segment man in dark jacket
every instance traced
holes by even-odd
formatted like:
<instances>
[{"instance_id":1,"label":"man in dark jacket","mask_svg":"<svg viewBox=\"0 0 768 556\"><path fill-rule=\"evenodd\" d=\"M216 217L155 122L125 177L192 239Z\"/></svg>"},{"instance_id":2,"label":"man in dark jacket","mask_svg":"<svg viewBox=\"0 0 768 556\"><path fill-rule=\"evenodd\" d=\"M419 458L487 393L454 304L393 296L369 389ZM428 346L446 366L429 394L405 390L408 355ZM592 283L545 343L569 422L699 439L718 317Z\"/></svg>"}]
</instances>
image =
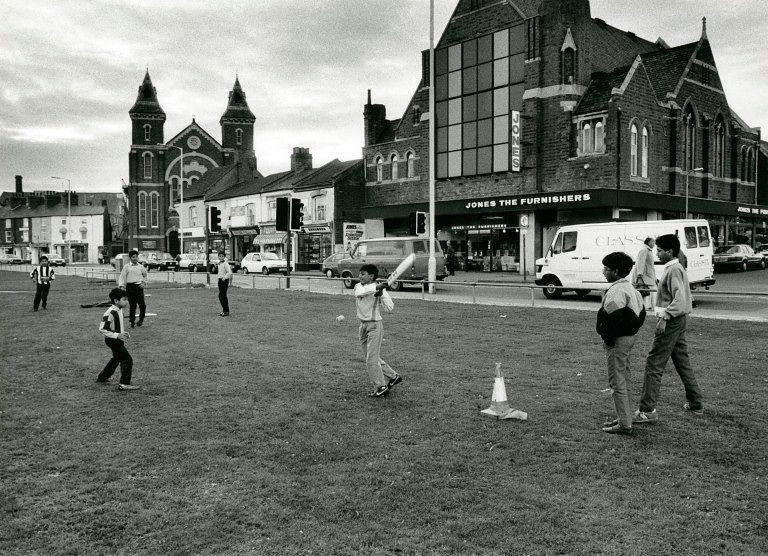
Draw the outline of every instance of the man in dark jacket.
<instances>
[{"instance_id":1,"label":"man in dark jacket","mask_svg":"<svg viewBox=\"0 0 768 556\"><path fill-rule=\"evenodd\" d=\"M597 319L596 331L603 338L607 361L609 384L613 391L613 399L618 418L605 423L602 429L606 433L631 434L633 414L628 385L630 373L630 353L635 341L635 336L645 320L645 311L642 296L627 279L634 265L632 258L623 252L613 252L603 259L603 275L611 285L604 295Z\"/></svg>"}]
</instances>

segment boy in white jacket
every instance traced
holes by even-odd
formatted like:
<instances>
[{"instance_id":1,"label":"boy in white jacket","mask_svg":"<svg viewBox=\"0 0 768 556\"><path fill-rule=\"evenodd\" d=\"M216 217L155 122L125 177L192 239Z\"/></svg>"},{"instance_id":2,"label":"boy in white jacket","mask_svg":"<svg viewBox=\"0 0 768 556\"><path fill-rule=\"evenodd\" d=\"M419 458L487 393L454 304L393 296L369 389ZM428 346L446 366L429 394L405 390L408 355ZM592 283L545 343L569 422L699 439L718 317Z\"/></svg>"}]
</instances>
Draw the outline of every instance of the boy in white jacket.
<instances>
[{"instance_id":1,"label":"boy in white jacket","mask_svg":"<svg viewBox=\"0 0 768 556\"><path fill-rule=\"evenodd\" d=\"M359 281L354 290L356 301L357 317L360 321L359 338L366 363L366 368L370 379L374 386L374 391L369 394L370 397L380 397L388 393L391 388L403 380L401 376L392 369L380 356L380 352L383 335L383 323L380 309L382 305L387 312L392 311L394 304L386 289L386 283L377 284L378 268L370 263L361 267L359 275Z\"/></svg>"}]
</instances>

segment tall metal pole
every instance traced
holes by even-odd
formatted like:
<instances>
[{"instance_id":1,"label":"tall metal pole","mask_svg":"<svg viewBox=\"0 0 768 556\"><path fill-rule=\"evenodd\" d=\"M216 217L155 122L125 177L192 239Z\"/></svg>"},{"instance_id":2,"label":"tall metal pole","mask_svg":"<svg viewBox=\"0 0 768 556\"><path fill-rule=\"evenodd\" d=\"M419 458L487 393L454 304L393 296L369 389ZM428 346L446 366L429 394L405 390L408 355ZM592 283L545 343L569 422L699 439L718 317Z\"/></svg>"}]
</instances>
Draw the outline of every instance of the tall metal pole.
<instances>
[{"instance_id":1,"label":"tall metal pole","mask_svg":"<svg viewBox=\"0 0 768 556\"><path fill-rule=\"evenodd\" d=\"M51 176L52 179L63 180L67 181L67 202L68 206L67 225L67 229L66 248L67 252L66 257L67 262L71 264L72 260L71 253L71 181L67 178Z\"/></svg>"},{"instance_id":2,"label":"tall metal pole","mask_svg":"<svg viewBox=\"0 0 768 556\"><path fill-rule=\"evenodd\" d=\"M435 243L436 236L435 223L435 94L434 71L434 0L430 0L430 12L429 21L430 29L429 62L429 250L428 269L429 293L434 293L435 289L436 272Z\"/></svg>"},{"instance_id":3,"label":"tall metal pole","mask_svg":"<svg viewBox=\"0 0 768 556\"><path fill-rule=\"evenodd\" d=\"M184 174L184 152L183 148L176 146L171 146L174 148L179 149L180 153L180 184L179 182L180 195L179 227L180 253L184 253L183 238L183 214L182 216L184 198L183 196Z\"/></svg>"}]
</instances>

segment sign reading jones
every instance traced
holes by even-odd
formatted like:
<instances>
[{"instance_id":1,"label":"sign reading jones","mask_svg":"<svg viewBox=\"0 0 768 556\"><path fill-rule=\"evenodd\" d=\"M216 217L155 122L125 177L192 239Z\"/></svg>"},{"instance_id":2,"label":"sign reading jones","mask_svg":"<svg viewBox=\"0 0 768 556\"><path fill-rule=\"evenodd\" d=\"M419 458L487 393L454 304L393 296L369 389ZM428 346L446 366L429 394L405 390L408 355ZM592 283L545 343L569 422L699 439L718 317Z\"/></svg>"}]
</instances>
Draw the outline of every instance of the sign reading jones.
<instances>
[{"instance_id":1,"label":"sign reading jones","mask_svg":"<svg viewBox=\"0 0 768 556\"><path fill-rule=\"evenodd\" d=\"M590 201L592 197L590 193L583 193L581 194L547 195L534 195L515 198L506 198L478 201L469 201L465 203L465 209L497 208L514 207L523 206L527 207L531 206L553 204L565 204Z\"/></svg>"},{"instance_id":2,"label":"sign reading jones","mask_svg":"<svg viewBox=\"0 0 768 556\"><path fill-rule=\"evenodd\" d=\"M521 171L521 148L520 143L521 139L521 135L520 112L512 110L511 113L511 131L510 135L511 159L511 170L517 172Z\"/></svg>"}]
</instances>

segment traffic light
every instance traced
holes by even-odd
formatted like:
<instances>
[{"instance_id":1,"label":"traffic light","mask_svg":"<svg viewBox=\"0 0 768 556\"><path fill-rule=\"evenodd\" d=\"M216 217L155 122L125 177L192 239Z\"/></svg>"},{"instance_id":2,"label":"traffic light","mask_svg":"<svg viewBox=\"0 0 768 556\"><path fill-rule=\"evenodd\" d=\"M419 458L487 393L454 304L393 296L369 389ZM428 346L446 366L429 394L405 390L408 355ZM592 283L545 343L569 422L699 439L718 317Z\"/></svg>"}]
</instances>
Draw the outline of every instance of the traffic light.
<instances>
[{"instance_id":1,"label":"traffic light","mask_svg":"<svg viewBox=\"0 0 768 556\"><path fill-rule=\"evenodd\" d=\"M254 235L256 236L260 235L261 230L260 227L261 226L256 225L254 228Z\"/></svg>"},{"instance_id":2,"label":"traffic light","mask_svg":"<svg viewBox=\"0 0 768 556\"><path fill-rule=\"evenodd\" d=\"M210 214L210 231L215 232L221 231L221 210L216 207L212 206L209 208Z\"/></svg>"},{"instance_id":3,"label":"traffic light","mask_svg":"<svg viewBox=\"0 0 768 556\"><path fill-rule=\"evenodd\" d=\"M421 235L427 233L427 213L423 212L418 212L418 210L415 214L415 221L416 219L415 227L416 235Z\"/></svg>"},{"instance_id":4,"label":"traffic light","mask_svg":"<svg viewBox=\"0 0 768 556\"><path fill-rule=\"evenodd\" d=\"M303 210L304 206L300 199L293 198L295 199L291 199L291 210L290 229L293 231L300 231L304 224L303 219L304 215Z\"/></svg>"},{"instance_id":5,"label":"traffic light","mask_svg":"<svg viewBox=\"0 0 768 556\"><path fill-rule=\"evenodd\" d=\"M276 198L276 231L288 231L290 216L290 203L288 198L282 197Z\"/></svg>"}]
</instances>

